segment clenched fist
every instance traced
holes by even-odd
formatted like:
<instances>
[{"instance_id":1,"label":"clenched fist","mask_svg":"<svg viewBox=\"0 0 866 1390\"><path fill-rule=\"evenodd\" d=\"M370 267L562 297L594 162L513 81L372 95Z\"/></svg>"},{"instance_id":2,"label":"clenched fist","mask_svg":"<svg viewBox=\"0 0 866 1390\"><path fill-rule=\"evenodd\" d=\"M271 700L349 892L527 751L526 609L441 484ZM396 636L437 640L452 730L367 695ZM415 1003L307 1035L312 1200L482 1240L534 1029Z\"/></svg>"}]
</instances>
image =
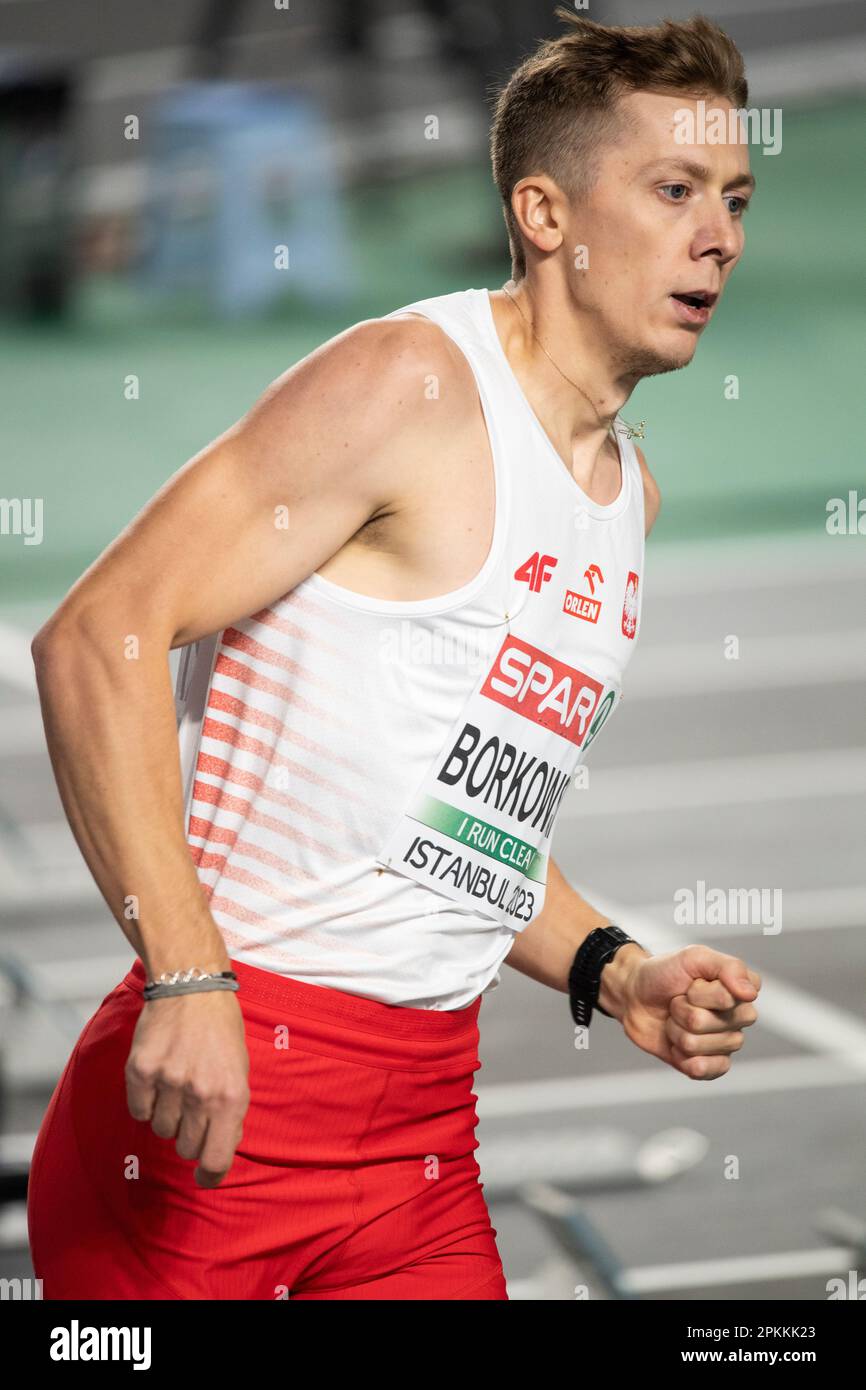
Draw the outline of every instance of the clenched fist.
<instances>
[{"instance_id":1,"label":"clenched fist","mask_svg":"<svg viewBox=\"0 0 866 1390\"><path fill-rule=\"evenodd\" d=\"M632 1042L694 1080L712 1080L730 1070L730 1056L744 1045L743 1029L752 1025L758 1016L754 1003L760 988L760 976L740 959L701 945L690 945L673 953L637 958L623 985L620 1022Z\"/></svg>"}]
</instances>

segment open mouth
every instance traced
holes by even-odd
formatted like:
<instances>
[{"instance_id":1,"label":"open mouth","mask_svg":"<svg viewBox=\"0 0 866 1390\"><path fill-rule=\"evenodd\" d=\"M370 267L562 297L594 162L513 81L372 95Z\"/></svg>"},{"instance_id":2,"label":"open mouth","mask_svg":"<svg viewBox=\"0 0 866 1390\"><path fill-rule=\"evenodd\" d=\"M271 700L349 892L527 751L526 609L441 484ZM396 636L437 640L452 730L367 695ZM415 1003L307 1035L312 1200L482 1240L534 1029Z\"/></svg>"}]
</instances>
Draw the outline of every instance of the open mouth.
<instances>
[{"instance_id":1,"label":"open mouth","mask_svg":"<svg viewBox=\"0 0 866 1390\"><path fill-rule=\"evenodd\" d=\"M697 290L686 292L676 292L670 296L678 307L677 312L682 321L693 323L705 323L708 319L712 308L717 298L717 294L707 291Z\"/></svg>"}]
</instances>

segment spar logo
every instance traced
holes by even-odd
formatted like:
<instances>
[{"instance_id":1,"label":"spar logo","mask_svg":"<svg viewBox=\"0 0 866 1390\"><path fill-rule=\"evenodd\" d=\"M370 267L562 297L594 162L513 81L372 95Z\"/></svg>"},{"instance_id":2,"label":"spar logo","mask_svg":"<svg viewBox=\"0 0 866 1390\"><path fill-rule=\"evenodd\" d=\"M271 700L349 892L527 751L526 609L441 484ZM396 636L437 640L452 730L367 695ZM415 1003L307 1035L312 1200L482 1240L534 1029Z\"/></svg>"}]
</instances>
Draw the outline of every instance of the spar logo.
<instances>
[{"instance_id":1,"label":"spar logo","mask_svg":"<svg viewBox=\"0 0 866 1390\"><path fill-rule=\"evenodd\" d=\"M600 584L604 584L604 578L600 567L593 563L584 571L584 577L590 590L592 597L567 589L565 593L563 604L563 612L595 624L598 620L602 605L600 599L595 598L595 584L596 578Z\"/></svg>"},{"instance_id":2,"label":"spar logo","mask_svg":"<svg viewBox=\"0 0 866 1390\"><path fill-rule=\"evenodd\" d=\"M480 692L533 722L560 735L577 746L582 747L592 719L602 699L604 687L599 681L545 653L517 637L508 637L503 643Z\"/></svg>"}]
</instances>

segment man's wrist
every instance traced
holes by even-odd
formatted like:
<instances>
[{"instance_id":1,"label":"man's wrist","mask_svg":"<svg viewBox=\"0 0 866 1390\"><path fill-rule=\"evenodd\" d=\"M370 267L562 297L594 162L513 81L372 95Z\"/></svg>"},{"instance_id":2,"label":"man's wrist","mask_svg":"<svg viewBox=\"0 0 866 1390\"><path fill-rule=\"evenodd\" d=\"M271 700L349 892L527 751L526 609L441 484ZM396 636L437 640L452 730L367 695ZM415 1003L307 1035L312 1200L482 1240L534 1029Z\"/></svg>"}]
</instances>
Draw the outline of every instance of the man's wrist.
<instances>
[{"instance_id":1,"label":"man's wrist","mask_svg":"<svg viewBox=\"0 0 866 1390\"><path fill-rule=\"evenodd\" d=\"M641 960L650 958L650 953L637 943L630 941L619 947L612 958L602 967L597 1005L619 1021L623 1016L627 989L634 970Z\"/></svg>"}]
</instances>

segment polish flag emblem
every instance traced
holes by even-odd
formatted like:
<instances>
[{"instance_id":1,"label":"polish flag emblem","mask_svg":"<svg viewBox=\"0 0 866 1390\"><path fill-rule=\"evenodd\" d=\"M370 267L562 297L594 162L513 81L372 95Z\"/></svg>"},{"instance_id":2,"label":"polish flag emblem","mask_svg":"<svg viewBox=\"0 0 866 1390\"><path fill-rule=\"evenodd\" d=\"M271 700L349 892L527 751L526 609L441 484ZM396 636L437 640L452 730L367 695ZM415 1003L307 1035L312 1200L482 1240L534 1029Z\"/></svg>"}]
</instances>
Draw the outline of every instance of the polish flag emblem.
<instances>
[{"instance_id":1,"label":"polish flag emblem","mask_svg":"<svg viewBox=\"0 0 866 1390\"><path fill-rule=\"evenodd\" d=\"M623 634L630 639L634 639L637 627L638 603L638 590L639 578L637 574L630 571L628 575L623 606L621 626Z\"/></svg>"}]
</instances>

